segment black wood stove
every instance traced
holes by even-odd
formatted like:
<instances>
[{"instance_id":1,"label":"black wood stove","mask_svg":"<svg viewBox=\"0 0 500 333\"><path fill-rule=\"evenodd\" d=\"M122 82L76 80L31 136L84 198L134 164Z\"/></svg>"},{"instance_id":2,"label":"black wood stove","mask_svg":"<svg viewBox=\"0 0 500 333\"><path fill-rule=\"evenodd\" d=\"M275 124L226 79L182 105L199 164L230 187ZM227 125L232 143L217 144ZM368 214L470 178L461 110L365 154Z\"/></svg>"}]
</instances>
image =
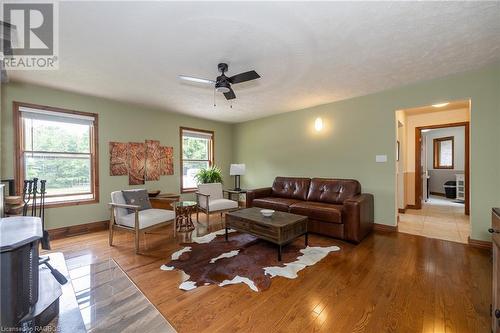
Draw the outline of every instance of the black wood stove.
<instances>
[{"instance_id":1,"label":"black wood stove","mask_svg":"<svg viewBox=\"0 0 500 333\"><path fill-rule=\"evenodd\" d=\"M0 314L1 321L0 325L2 331L13 330L24 332L31 332L40 331L42 327L48 324L59 312L58 301L62 293L60 283L67 282L65 277L58 272L50 270L52 274L40 274L40 264L48 264L47 258L39 258L38 252L39 244L43 233L39 217L20 217L1 218L0 225L0 262L1 268L0 287L1 291Z\"/></svg>"}]
</instances>

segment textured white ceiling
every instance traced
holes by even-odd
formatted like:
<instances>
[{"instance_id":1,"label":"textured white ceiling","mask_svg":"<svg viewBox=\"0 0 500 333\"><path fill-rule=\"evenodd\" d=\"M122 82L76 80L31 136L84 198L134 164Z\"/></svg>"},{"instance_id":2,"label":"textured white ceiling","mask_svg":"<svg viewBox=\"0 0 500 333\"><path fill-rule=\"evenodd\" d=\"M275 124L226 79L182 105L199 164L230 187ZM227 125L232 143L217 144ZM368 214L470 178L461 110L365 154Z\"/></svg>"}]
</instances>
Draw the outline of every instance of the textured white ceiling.
<instances>
[{"instance_id":1,"label":"textured white ceiling","mask_svg":"<svg viewBox=\"0 0 500 333\"><path fill-rule=\"evenodd\" d=\"M320 2L316 3L254 2L229 3L185 2L60 2L60 69L56 71L9 72L12 81L22 81L119 100L221 121L238 122L326 103L383 90L400 85L468 70L500 59L500 2ZM200 84L180 82L176 76L180 74L216 79L218 62L228 62L230 75L254 69L263 77L258 80L233 86L237 97L231 110L222 95L217 94L217 107L213 108L213 89Z\"/></svg>"}]
</instances>

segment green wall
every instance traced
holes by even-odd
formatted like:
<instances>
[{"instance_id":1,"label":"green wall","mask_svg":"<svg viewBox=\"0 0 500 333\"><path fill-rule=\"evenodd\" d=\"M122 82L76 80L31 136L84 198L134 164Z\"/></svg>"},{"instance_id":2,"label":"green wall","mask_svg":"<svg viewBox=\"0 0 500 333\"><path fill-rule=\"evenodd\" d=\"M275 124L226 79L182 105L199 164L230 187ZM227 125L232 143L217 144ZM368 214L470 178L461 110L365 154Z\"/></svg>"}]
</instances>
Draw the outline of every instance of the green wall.
<instances>
[{"instance_id":1,"label":"green wall","mask_svg":"<svg viewBox=\"0 0 500 333\"><path fill-rule=\"evenodd\" d=\"M2 85L1 124L1 172L2 178L12 178L14 174L14 138L12 118L12 102L16 101L33 103L90 112L99 113L99 159L100 203L78 206L73 206L48 209L46 213L48 229L105 220L109 218L107 206L109 199L110 192L133 187L141 187L149 189L160 189L165 192L180 192L179 138L179 126L184 126L211 130L215 130L215 163L221 167L224 172L224 178L228 184L232 184L232 180L228 174L231 161L232 143L232 125L161 111L103 99L26 84L16 83L10 83ZM142 142L146 139L153 139L160 140L161 144L174 147L174 176L161 176L160 181L151 181L142 186L128 186L128 176L109 176L109 161L108 142L113 141L125 142L134 141Z\"/></svg>"},{"instance_id":2,"label":"green wall","mask_svg":"<svg viewBox=\"0 0 500 333\"><path fill-rule=\"evenodd\" d=\"M110 191L129 188L126 176L109 177L108 141L142 141L146 139L158 139L164 145L173 145L175 174L171 176L163 176L159 182L147 182L145 188L179 192L179 126L185 126L215 130L216 141L215 155L216 163L223 169L227 186L231 186L233 181L228 174L229 164L233 162L246 163L248 173L241 179L246 188L269 186L276 175L296 176L354 178L360 180L364 191L375 194L375 217L378 224L396 225L395 168L395 110L427 105L443 101L471 99L471 205L472 239L489 240L490 208L500 205L500 130L500 63L473 71L369 95L269 117L234 125L195 118L98 98L20 83L11 83L2 86L1 101L1 174L3 179L14 175L12 111L12 100L28 102L99 113L100 204L48 209L47 216L49 229L108 219L107 205ZM318 134L313 129L315 117L323 117L325 129ZM376 154L387 154L388 163L375 163Z\"/></svg>"},{"instance_id":3,"label":"green wall","mask_svg":"<svg viewBox=\"0 0 500 333\"><path fill-rule=\"evenodd\" d=\"M489 240L487 229L490 224L491 207L500 205L500 130L500 64L495 64L478 70L410 85L387 91L251 121L236 125L233 150L235 162L247 164L247 174L241 178L243 185L249 188L269 186L276 175L293 176L354 178L360 181L365 192L373 193L375 197L375 221L381 224L396 225L395 170L395 110L428 105L444 101L471 99L471 153L470 178L472 239ZM326 127L319 135L313 129L315 117L322 117ZM387 154L388 163L375 163L376 154Z\"/></svg>"}]
</instances>

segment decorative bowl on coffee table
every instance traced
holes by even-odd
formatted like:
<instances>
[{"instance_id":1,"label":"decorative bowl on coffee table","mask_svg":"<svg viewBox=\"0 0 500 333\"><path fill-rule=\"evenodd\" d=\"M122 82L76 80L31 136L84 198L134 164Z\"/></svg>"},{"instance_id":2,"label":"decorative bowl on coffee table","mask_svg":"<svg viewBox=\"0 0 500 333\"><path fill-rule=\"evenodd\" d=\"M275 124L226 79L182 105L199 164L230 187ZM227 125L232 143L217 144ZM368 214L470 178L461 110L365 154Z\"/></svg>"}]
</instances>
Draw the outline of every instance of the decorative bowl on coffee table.
<instances>
[{"instance_id":1,"label":"decorative bowl on coffee table","mask_svg":"<svg viewBox=\"0 0 500 333\"><path fill-rule=\"evenodd\" d=\"M265 217L270 217L274 214L275 210L267 209L264 209L260 210L260 213Z\"/></svg>"}]
</instances>

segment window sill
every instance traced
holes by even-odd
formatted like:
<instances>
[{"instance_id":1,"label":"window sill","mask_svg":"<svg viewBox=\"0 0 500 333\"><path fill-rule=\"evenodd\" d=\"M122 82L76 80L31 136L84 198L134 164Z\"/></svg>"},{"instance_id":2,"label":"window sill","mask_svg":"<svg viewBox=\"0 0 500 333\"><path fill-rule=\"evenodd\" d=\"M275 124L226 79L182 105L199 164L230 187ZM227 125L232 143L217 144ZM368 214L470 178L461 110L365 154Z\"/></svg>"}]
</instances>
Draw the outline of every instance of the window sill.
<instances>
[{"instance_id":1,"label":"window sill","mask_svg":"<svg viewBox=\"0 0 500 333\"><path fill-rule=\"evenodd\" d=\"M198 189L196 188L190 188L188 189L181 189L181 193L193 193L198 191Z\"/></svg>"},{"instance_id":2,"label":"window sill","mask_svg":"<svg viewBox=\"0 0 500 333\"><path fill-rule=\"evenodd\" d=\"M76 206L90 204L95 204L99 203L99 200L94 198L94 199L77 200L73 201L57 201L48 203L46 202L45 204L45 208L55 208L69 206Z\"/></svg>"}]
</instances>

